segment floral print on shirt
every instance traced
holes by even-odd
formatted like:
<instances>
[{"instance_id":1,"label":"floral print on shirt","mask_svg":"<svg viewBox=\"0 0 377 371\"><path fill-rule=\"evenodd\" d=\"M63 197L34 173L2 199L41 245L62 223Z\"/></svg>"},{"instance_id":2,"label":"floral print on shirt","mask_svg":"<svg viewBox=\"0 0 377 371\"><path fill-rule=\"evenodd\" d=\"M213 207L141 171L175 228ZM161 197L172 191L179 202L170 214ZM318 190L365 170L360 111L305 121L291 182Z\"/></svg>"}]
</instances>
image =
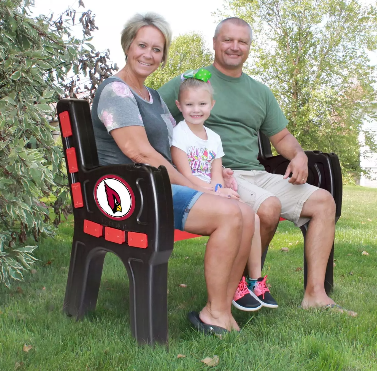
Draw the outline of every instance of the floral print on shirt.
<instances>
[{"instance_id":1,"label":"floral print on shirt","mask_svg":"<svg viewBox=\"0 0 377 371\"><path fill-rule=\"evenodd\" d=\"M114 121L113 116L109 111L105 110L103 110L100 115L100 119L103 123L107 129L108 130L109 130L115 125L113 124L117 125L116 124Z\"/></svg>"},{"instance_id":2,"label":"floral print on shirt","mask_svg":"<svg viewBox=\"0 0 377 371\"><path fill-rule=\"evenodd\" d=\"M108 84L103 90L98 105L98 116L100 120L104 125L108 133L115 129L127 126L144 126L143 119L141 115L136 101L135 94L128 85L120 81L115 81ZM165 103L163 103L163 107L166 112L164 115L169 116L166 121L169 133L169 139L171 139L172 129L169 129L170 123L175 127L175 121L166 107ZM153 97L148 88L150 99L148 103L153 104Z\"/></svg>"},{"instance_id":3,"label":"floral print on shirt","mask_svg":"<svg viewBox=\"0 0 377 371\"><path fill-rule=\"evenodd\" d=\"M116 95L124 98L127 97L133 97L133 95L129 87L125 84L121 82L114 82L110 84L113 90Z\"/></svg>"}]
</instances>

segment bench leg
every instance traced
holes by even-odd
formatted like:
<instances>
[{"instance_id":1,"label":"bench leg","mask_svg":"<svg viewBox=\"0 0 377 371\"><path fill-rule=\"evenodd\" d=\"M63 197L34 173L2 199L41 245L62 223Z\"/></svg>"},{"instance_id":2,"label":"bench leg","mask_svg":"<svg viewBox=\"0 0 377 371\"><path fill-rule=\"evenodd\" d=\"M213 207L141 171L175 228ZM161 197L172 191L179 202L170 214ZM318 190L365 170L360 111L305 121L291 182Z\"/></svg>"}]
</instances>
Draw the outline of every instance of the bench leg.
<instances>
[{"instance_id":1,"label":"bench leg","mask_svg":"<svg viewBox=\"0 0 377 371\"><path fill-rule=\"evenodd\" d=\"M89 244L74 240L72 248L70 266L69 270L66 290L63 311L69 315L73 316L77 319L81 319L87 311L95 309L97 301L104 260L106 251L99 249L91 249Z\"/></svg>"},{"instance_id":2,"label":"bench leg","mask_svg":"<svg viewBox=\"0 0 377 371\"><path fill-rule=\"evenodd\" d=\"M325 276L325 280L324 284L326 293L328 294L332 291L333 287L333 271L334 249L334 242L332 246L332 247L327 264ZM307 264L305 255L305 251L306 233L308 228L309 222L300 228L303 234L304 240L304 289L306 288L307 282Z\"/></svg>"},{"instance_id":3,"label":"bench leg","mask_svg":"<svg viewBox=\"0 0 377 371\"><path fill-rule=\"evenodd\" d=\"M122 262L125 264L129 278L130 296L130 314L131 330L133 335L140 344L154 344L155 342L167 344L168 338L167 305L167 283L168 263L162 263L157 265L153 265L131 258Z\"/></svg>"}]
</instances>

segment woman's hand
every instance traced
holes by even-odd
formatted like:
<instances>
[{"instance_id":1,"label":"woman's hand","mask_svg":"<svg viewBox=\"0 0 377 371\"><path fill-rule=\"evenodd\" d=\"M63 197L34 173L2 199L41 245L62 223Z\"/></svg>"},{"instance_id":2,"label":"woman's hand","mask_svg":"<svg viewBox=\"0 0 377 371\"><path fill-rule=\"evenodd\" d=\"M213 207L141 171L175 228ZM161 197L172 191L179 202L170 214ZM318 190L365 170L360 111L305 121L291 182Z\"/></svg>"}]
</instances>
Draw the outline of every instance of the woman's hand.
<instances>
[{"instance_id":1,"label":"woman's hand","mask_svg":"<svg viewBox=\"0 0 377 371\"><path fill-rule=\"evenodd\" d=\"M227 198L232 199L240 200L240 197L238 193L230 188L218 188L215 194L219 195L219 196Z\"/></svg>"}]
</instances>

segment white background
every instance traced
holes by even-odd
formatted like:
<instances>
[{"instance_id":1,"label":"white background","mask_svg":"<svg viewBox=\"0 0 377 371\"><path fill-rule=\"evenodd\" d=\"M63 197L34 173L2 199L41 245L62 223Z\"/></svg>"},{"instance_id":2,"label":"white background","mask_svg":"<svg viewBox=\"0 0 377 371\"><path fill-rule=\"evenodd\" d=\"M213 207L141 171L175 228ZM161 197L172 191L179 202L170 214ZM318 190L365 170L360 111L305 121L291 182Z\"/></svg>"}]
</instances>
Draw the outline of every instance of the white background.
<instances>
[{"instance_id":1,"label":"white background","mask_svg":"<svg viewBox=\"0 0 377 371\"><path fill-rule=\"evenodd\" d=\"M222 7L222 0L192 0L188 1L166 0L138 0L134 1L124 0L83 0L85 7L77 8L79 0L35 0L35 6L31 8L34 15L54 13L54 19L69 7L77 9L80 12L90 9L96 15L95 20L96 24L99 29L93 32L94 37L91 43L100 51L110 49L110 56L112 60L117 63L120 68L124 66L124 56L120 44L120 33L126 21L137 12L143 13L149 11L154 11L164 16L171 26L173 33L173 38L181 34L192 32L200 33L204 38L208 48L212 49L212 38L217 22L215 17L210 14ZM78 25L76 30L80 31L80 25Z\"/></svg>"}]
</instances>

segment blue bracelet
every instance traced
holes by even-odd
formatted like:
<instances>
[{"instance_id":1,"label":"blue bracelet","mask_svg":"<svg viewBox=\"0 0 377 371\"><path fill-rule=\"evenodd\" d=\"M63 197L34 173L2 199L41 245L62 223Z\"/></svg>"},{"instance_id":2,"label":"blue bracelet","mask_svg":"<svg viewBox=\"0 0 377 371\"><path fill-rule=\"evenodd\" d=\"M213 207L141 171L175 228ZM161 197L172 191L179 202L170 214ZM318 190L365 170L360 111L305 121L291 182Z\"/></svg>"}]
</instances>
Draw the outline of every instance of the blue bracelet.
<instances>
[{"instance_id":1,"label":"blue bracelet","mask_svg":"<svg viewBox=\"0 0 377 371\"><path fill-rule=\"evenodd\" d=\"M215 192L217 192L218 188L222 188L222 184L218 183L219 184L216 184L215 188Z\"/></svg>"}]
</instances>

